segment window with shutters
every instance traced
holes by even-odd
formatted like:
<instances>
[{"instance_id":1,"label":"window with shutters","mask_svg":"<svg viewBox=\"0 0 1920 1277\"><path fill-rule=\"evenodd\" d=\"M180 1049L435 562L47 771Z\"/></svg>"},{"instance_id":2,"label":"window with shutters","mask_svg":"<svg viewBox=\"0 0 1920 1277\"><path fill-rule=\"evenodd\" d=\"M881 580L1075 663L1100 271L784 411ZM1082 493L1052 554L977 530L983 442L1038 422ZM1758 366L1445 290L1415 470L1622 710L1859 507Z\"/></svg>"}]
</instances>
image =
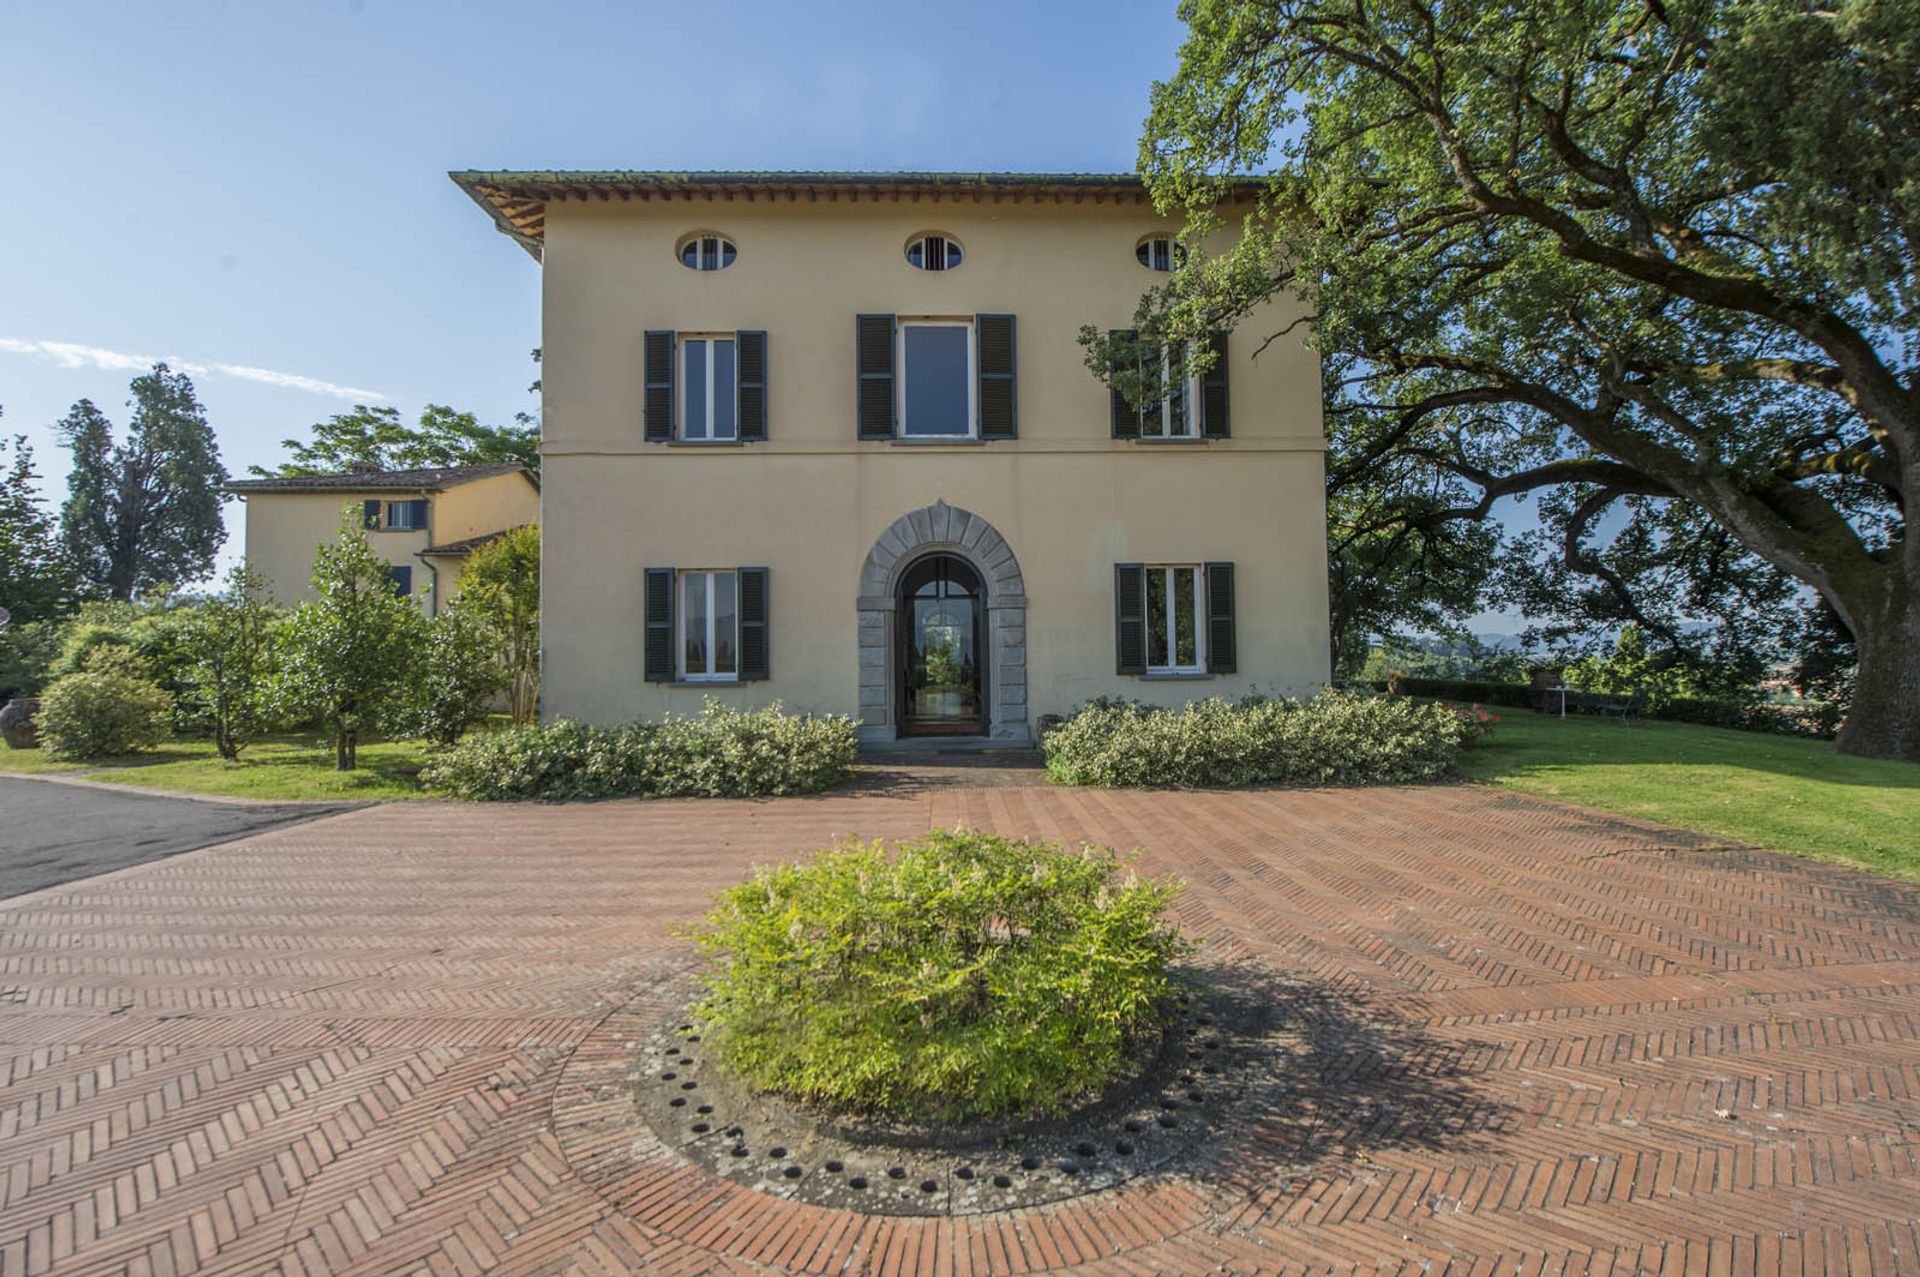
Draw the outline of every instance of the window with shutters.
<instances>
[{"instance_id":1,"label":"window with shutters","mask_svg":"<svg viewBox=\"0 0 1920 1277\"><path fill-rule=\"evenodd\" d=\"M1146 667L1148 673L1198 673L1206 670L1200 564L1180 565L1148 565L1145 570L1145 615Z\"/></svg>"},{"instance_id":2,"label":"window with shutters","mask_svg":"<svg viewBox=\"0 0 1920 1277\"><path fill-rule=\"evenodd\" d=\"M1172 238L1165 236L1149 236L1141 240L1136 247L1136 257L1141 265L1156 272L1170 272L1185 264L1186 256L1185 247Z\"/></svg>"},{"instance_id":3,"label":"window with shutters","mask_svg":"<svg viewBox=\"0 0 1920 1277\"><path fill-rule=\"evenodd\" d=\"M1165 345L1143 345L1141 356L1150 369L1157 367L1156 377L1152 379L1152 398L1142 404L1140 432L1142 438L1180 439L1197 437L1198 414L1193 408L1199 401L1199 379L1184 375L1187 358L1185 344Z\"/></svg>"},{"instance_id":4,"label":"window with shutters","mask_svg":"<svg viewBox=\"0 0 1920 1277\"><path fill-rule=\"evenodd\" d=\"M972 320L901 320L897 327L897 354L900 436L908 438L960 438L974 435L977 386L974 325Z\"/></svg>"},{"instance_id":5,"label":"window with shutters","mask_svg":"<svg viewBox=\"0 0 1920 1277\"><path fill-rule=\"evenodd\" d=\"M906 245L906 260L915 268L927 271L944 271L957 268L963 261L963 251L960 244L950 236L939 232L931 232L914 236Z\"/></svg>"},{"instance_id":6,"label":"window with shutters","mask_svg":"<svg viewBox=\"0 0 1920 1277\"><path fill-rule=\"evenodd\" d=\"M700 233L690 236L682 241L678 249L678 256L681 263L690 269L705 271L716 271L731 266L737 255L735 245L727 238L709 233Z\"/></svg>"},{"instance_id":7,"label":"window with shutters","mask_svg":"<svg viewBox=\"0 0 1920 1277\"><path fill-rule=\"evenodd\" d=\"M689 441L724 441L738 438L736 343L732 334L720 335L683 335L678 339L681 353L681 439Z\"/></svg>"},{"instance_id":8,"label":"window with shutters","mask_svg":"<svg viewBox=\"0 0 1920 1277\"><path fill-rule=\"evenodd\" d=\"M691 682L736 681L739 677L739 630L738 575L735 570L682 570L679 574L679 678Z\"/></svg>"},{"instance_id":9,"label":"window with shutters","mask_svg":"<svg viewBox=\"0 0 1920 1277\"><path fill-rule=\"evenodd\" d=\"M401 598L409 597L412 592L412 570L410 565L391 565L387 568L389 584L395 594Z\"/></svg>"},{"instance_id":10,"label":"window with shutters","mask_svg":"<svg viewBox=\"0 0 1920 1277\"><path fill-rule=\"evenodd\" d=\"M385 503L384 529L389 531L422 530L426 528L428 503L424 498L405 501L390 501Z\"/></svg>"}]
</instances>

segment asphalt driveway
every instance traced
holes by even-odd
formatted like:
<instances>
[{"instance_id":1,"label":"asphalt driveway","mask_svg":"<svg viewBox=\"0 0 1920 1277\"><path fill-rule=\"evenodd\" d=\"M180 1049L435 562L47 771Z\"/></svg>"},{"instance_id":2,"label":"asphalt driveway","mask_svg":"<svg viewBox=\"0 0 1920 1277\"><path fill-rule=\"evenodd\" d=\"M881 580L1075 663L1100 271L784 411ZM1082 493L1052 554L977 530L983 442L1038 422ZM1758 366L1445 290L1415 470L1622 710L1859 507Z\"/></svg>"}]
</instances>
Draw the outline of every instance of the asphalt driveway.
<instances>
[{"instance_id":1,"label":"asphalt driveway","mask_svg":"<svg viewBox=\"0 0 1920 1277\"><path fill-rule=\"evenodd\" d=\"M118 792L106 788L0 777L0 899L7 898L219 843L284 825L352 808L353 804L266 804L207 801Z\"/></svg>"}]
</instances>

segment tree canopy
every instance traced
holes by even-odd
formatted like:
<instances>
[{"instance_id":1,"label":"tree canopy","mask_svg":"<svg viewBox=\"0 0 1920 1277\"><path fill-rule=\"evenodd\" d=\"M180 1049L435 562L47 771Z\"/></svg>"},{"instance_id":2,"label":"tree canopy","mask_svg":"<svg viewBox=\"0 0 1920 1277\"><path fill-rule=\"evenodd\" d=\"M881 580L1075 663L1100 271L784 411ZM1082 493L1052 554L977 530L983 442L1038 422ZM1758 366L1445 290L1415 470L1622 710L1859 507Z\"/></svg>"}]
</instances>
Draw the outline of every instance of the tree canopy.
<instances>
[{"instance_id":1,"label":"tree canopy","mask_svg":"<svg viewBox=\"0 0 1920 1277\"><path fill-rule=\"evenodd\" d=\"M31 448L24 435L13 437L9 459L7 441L0 437L0 605L10 613L10 624L23 624L63 614L71 606L73 587L72 573L60 545L56 525L39 492Z\"/></svg>"},{"instance_id":2,"label":"tree canopy","mask_svg":"<svg viewBox=\"0 0 1920 1277\"><path fill-rule=\"evenodd\" d=\"M1422 467L1468 497L1416 511L1404 522L1417 529L1484 517L1499 497L1551 492L1544 521L1564 567L1601 601L1651 634L1672 629L1685 591L1652 600L1635 595L1656 561L1718 575L1714 596L1773 605L1796 581L1816 593L1858 647L1858 683L1842 749L1920 759L1920 552L1905 533L1906 494L1920 489L1920 287L1920 31L1910 0L1845 0L1827 9L1787 0L1497 0L1462 6L1415 0L1184 0L1188 34L1174 78L1155 86L1141 162L1159 206L1188 214L1189 262L1142 305L1142 330L1189 341L1235 321L1279 289L1296 292L1310 309L1313 340L1339 373L1335 402L1371 423L1358 456ZM1622 544L1599 545L1593 530L1622 507L1641 530ZM1212 259L1198 251L1223 218L1239 218L1244 235ZM1267 172L1252 199L1234 199L1228 173Z\"/></svg>"},{"instance_id":3,"label":"tree canopy","mask_svg":"<svg viewBox=\"0 0 1920 1277\"><path fill-rule=\"evenodd\" d=\"M226 534L221 512L226 475L215 438L189 378L160 363L131 382L133 416L123 439L116 444L111 421L88 399L81 399L54 429L73 457L60 521L64 546L84 583L110 599L127 600L157 586L186 584L208 576Z\"/></svg>"},{"instance_id":4,"label":"tree canopy","mask_svg":"<svg viewBox=\"0 0 1920 1277\"><path fill-rule=\"evenodd\" d=\"M344 473L358 464L372 464L384 470L515 462L538 475L540 432L537 423L522 413L511 426L481 424L473 414L441 405L428 404L414 425L406 423L397 407L359 405L314 426L312 441L283 440L291 459L273 470L252 466L252 472L263 477Z\"/></svg>"}]
</instances>

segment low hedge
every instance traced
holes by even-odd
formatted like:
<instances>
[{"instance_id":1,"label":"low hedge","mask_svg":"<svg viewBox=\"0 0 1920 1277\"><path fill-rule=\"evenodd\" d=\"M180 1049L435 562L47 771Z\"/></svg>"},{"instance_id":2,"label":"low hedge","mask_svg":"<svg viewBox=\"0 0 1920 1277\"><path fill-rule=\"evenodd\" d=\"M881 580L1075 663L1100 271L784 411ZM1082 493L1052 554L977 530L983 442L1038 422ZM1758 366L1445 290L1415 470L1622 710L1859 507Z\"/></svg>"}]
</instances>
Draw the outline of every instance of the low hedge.
<instances>
[{"instance_id":1,"label":"low hedge","mask_svg":"<svg viewBox=\"0 0 1920 1277\"><path fill-rule=\"evenodd\" d=\"M1642 709L1643 718L1686 722L1732 729L1831 739L1846 716L1842 706L1821 702L1798 704L1706 698L1675 698L1657 710ZM1402 695L1520 708L1532 708L1532 689L1526 684L1485 681L1409 677L1397 682ZM1550 711L1557 712L1558 693L1543 693ZM1383 680L1369 683L1377 691L1387 690ZM1570 697L1569 713L1582 712ZM1624 700L1625 694L1607 694L1611 698Z\"/></svg>"},{"instance_id":2,"label":"low hedge","mask_svg":"<svg viewBox=\"0 0 1920 1277\"><path fill-rule=\"evenodd\" d=\"M1467 728L1459 712L1431 702L1329 691L1304 700L1250 698L1237 704L1216 697L1176 710L1104 703L1081 710L1045 736L1043 747L1050 776L1061 783L1105 787L1218 787L1262 783L1298 785L1344 785L1427 781L1453 776Z\"/></svg>"},{"instance_id":3,"label":"low hedge","mask_svg":"<svg viewBox=\"0 0 1920 1277\"><path fill-rule=\"evenodd\" d=\"M689 932L708 959L702 1037L724 1066L751 1086L852 1112L916 1122L1054 1115L1098 1096L1151 1052L1174 988L1168 965L1191 948L1164 913L1180 886L1174 879L1144 880L1129 874L1110 849L1072 849L963 830L935 832L894 849L854 843L821 853L808 862L774 866L717 895L713 909Z\"/></svg>"},{"instance_id":4,"label":"low hedge","mask_svg":"<svg viewBox=\"0 0 1920 1277\"><path fill-rule=\"evenodd\" d=\"M789 715L779 705L740 711L710 701L697 717L671 717L660 723L599 728L569 721L472 734L436 756L422 770L420 780L427 790L472 801L630 797L757 797L818 792L848 777L856 750L855 723L843 716Z\"/></svg>"},{"instance_id":5,"label":"low hedge","mask_svg":"<svg viewBox=\"0 0 1920 1277\"><path fill-rule=\"evenodd\" d=\"M1515 708L1530 708L1530 689L1528 684L1481 680L1408 677L1398 681L1400 693L1405 695ZM1379 683L1375 690L1387 691L1385 683Z\"/></svg>"}]
</instances>

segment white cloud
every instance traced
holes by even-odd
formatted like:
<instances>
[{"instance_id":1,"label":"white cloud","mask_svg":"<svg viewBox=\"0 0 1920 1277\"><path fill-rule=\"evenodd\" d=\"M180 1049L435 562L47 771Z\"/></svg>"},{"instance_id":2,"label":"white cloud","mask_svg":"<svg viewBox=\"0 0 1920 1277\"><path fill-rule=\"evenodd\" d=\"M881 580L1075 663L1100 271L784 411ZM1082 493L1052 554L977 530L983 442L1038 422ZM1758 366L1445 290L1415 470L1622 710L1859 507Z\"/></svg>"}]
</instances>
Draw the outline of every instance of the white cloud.
<instances>
[{"instance_id":1,"label":"white cloud","mask_svg":"<svg viewBox=\"0 0 1920 1277\"><path fill-rule=\"evenodd\" d=\"M295 373L222 362L204 363L171 357L159 358L73 343L0 337L0 351L49 359L66 368L93 367L108 371L143 372L159 361L196 377L217 376L249 381L342 399L364 402L383 402L389 397L373 390L342 385Z\"/></svg>"}]
</instances>

